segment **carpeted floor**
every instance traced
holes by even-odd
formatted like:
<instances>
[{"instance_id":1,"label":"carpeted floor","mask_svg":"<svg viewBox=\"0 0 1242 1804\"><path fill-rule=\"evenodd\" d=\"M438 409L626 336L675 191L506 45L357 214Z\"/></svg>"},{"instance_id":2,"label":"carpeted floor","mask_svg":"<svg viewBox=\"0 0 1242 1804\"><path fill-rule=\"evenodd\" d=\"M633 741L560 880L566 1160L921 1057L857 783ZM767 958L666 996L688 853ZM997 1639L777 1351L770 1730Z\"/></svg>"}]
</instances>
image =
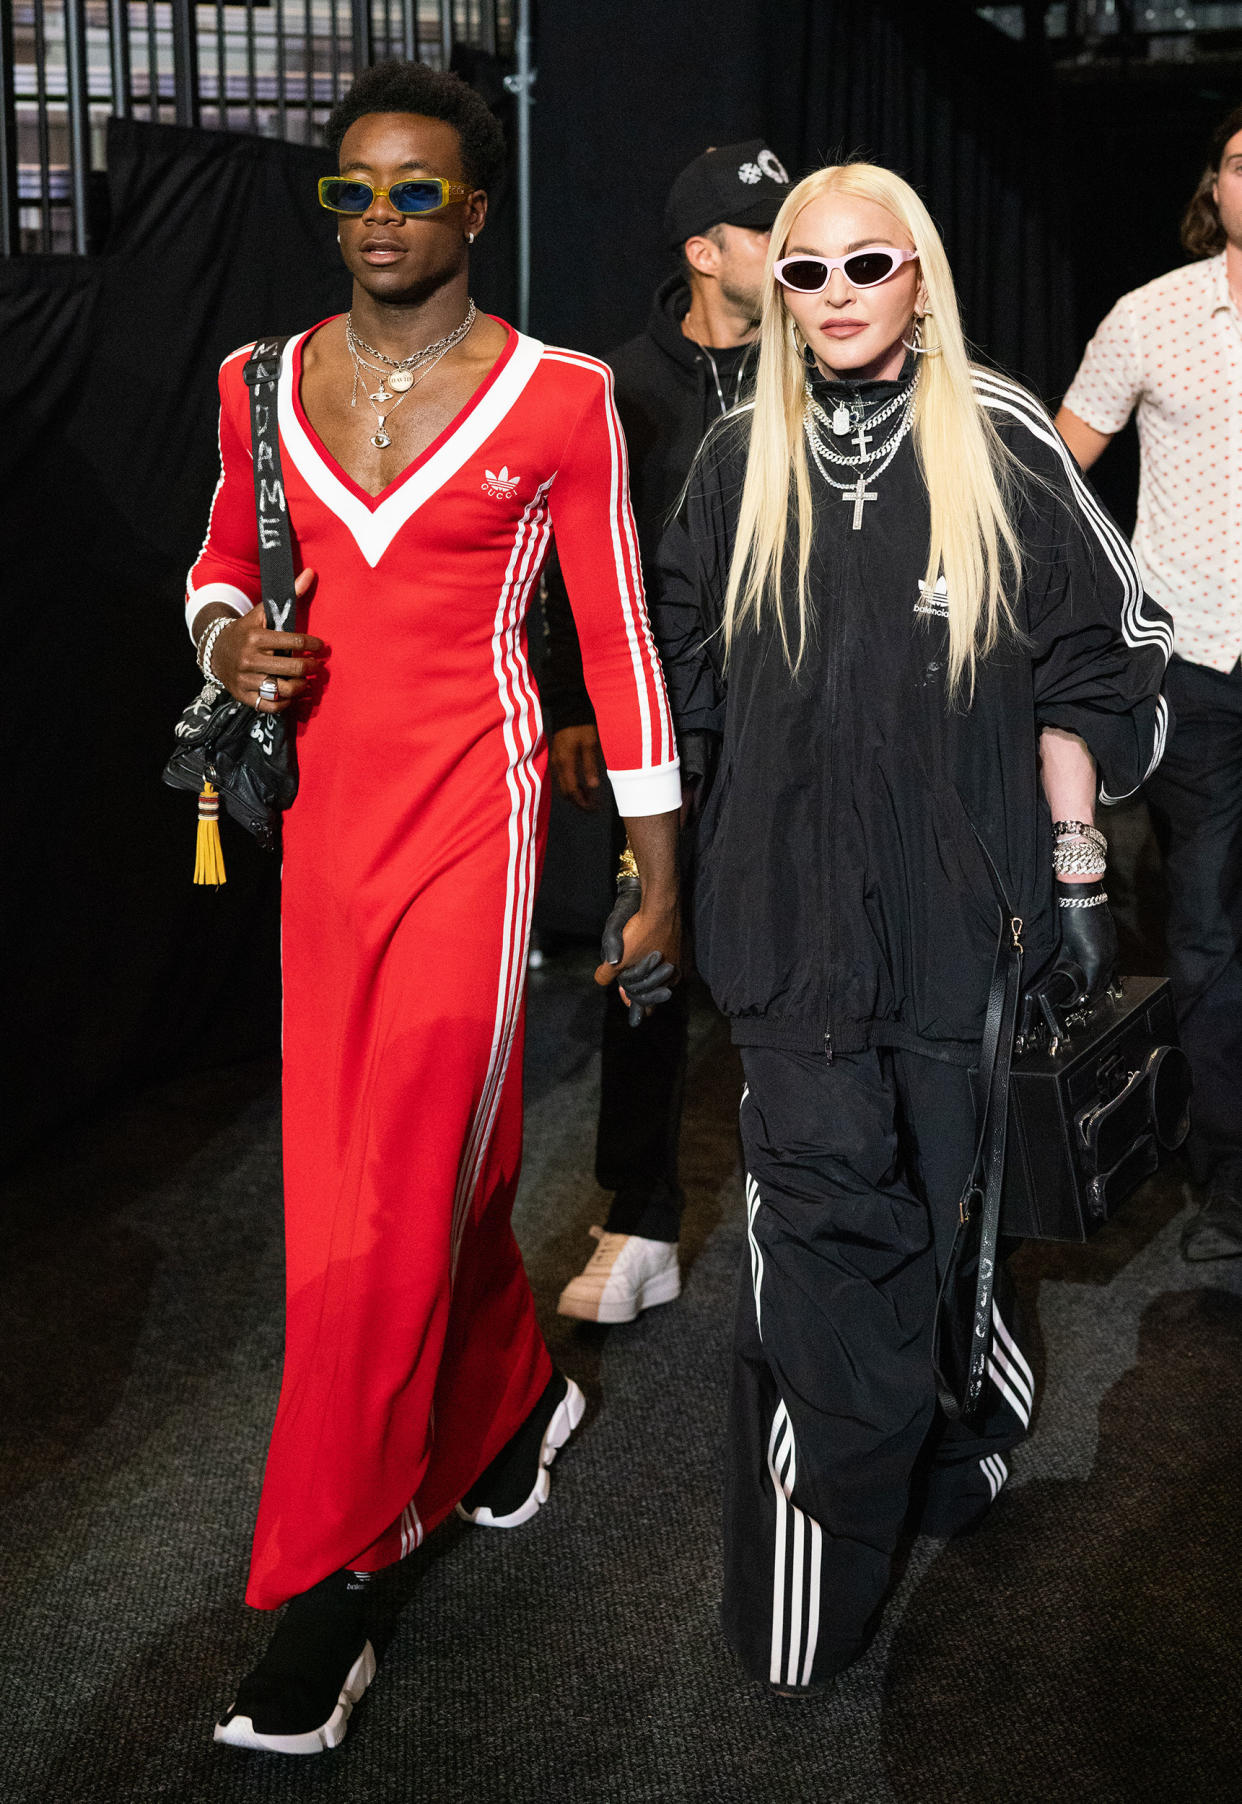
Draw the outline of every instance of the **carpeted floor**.
<instances>
[{"instance_id":1,"label":"carpeted floor","mask_svg":"<svg viewBox=\"0 0 1242 1804\"><path fill-rule=\"evenodd\" d=\"M380 1674L340 1752L308 1762L213 1748L212 1716L263 1644L268 1622L239 1604L247 1543L279 1375L281 1274L276 1071L267 1066L167 1084L51 1148L9 1188L10 1256L0 1287L0 1569L7 1720L0 1797L24 1804L102 1804L106 1800L347 1800L359 1804L1044 1804L1207 1804L1239 1796L1237 1513L1242 1492L1242 1261L1188 1269L1177 1254L1183 1175L1175 1164L1087 1249L1025 1248L1020 1277L1037 1322L1042 1406L1005 1501L977 1534L957 1544L915 1543L870 1654L817 1702L779 1702L742 1680L718 1637L719 1489L731 1295L743 1237L735 1138L736 1060L708 1009L697 1011L685 1141L687 1285L683 1300L622 1329L575 1328L553 1314L558 1287L585 1259L601 1200L591 1180L597 1011L582 957L552 961L531 983L528 1154L517 1223L554 1355L589 1395L586 1426L556 1469L550 1507L512 1536L448 1527L386 1583L388 1624Z\"/></svg>"}]
</instances>

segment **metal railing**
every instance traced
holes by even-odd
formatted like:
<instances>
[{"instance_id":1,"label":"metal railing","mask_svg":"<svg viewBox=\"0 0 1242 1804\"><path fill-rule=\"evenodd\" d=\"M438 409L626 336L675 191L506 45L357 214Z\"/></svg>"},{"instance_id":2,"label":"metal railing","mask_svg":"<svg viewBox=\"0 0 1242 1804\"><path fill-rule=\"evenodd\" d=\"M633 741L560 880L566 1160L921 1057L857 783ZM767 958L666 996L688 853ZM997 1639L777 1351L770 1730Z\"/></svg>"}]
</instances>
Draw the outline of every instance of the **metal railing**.
<instances>
[{"instance_id":1,"label":"metal railing","mask_svg":"<svg viewBox=\"0 0 1242 1804\"><path fill-rule=\"evenodd\" d=\"M145 0L0 0L0 255L88 251L91 247L91 177L103 168L106 121L110 115L244 132L309 144L316 141L329 112L358 70L387 55L406 56L447 68L459 44L511 61L514 49L513 0Z\"/></svg>"},{"instance_id":2,"label":"metal railing","mask_svg":"<svg viewBox=\"0 0 1242 1804\"><path fill-rule=\"evenodd\" d=\"M1007 35L1043 46L1058 61L1088 62L1118 59L1191 61L1198 55L1237 54L1242 50L1242 3L1205 3L1201 0L1026 0L1021 4L978 5L974 10Z\"/></svg>"}]
</instances>

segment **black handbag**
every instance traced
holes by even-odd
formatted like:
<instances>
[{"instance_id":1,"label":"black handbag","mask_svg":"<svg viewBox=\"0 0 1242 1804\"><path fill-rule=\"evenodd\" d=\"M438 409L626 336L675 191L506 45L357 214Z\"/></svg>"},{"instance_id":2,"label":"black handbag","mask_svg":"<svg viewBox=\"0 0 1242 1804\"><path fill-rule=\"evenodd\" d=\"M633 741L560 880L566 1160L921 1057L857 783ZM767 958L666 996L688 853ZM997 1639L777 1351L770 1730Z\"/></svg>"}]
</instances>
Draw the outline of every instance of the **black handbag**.
<instances>
[{"instance_id":1,"label":"black handbag","mask_svg":"<svg viewBox=\"0 0 1242 1804\"><path fill-rule=\"evenodd\" d=\"M1166 979L1128 976L1091 1003L1067 1013L1059 1024L1038 1023L1033 1033L1017 1041L1010 1082L1009 1141L1001 1213L1003 1235L1081 1243L1105 1223L1133 1190L1157 1169L1161 1154L1181 1146L1189 1130L1191 1067L1179 1045L1172 992Z\"/></svg>"},{"instance_id":2,"label":"black handbag","mask_svg":"<svg viewBox=\"0 0 1242 1804\"><path fill-rule=\"evenodd\" d=\"M1153 978L1123 978L1094 1001L1057 1013L1047 1005L1018 1035L1022 961L1021 921L1012 914L991 858L982 847L1003 917L987 1005L977 1090L979 1119L974 1160L959 1203L959 1221L938 1296L933 1336L933 1363L941 1406L954 1420L975 1416L984 1395L993 1324L993 1298L1000 1236L1084 1241L1155 1168L1162 1151L1180 1146L1189 1130L1190 1068L1179 1044L1169 983Z\"/></svg>"},{"instance_id":3,"label":"black handbag","mask_svg":"<svg viewBox=\"0 0 1242 1804\"><path fill-rule=\"evenodd\" d=\"M174 788L192 791L200 796L200 825L213 822L218 807L213 790L229 815L271 851L279 847L281 814L295 799L298 785L294 738L286 713L261 713L230 695L220 684L210 680L183 712L175 727L176 746L163 771L163 782ZM260 583L268 626L274 630L293 630L296 617L293 557L280 454L276 399L284 337L257 342L244 368L244 378L250 390L251 433L258 532ZM222 865L218 877L195 880L223 881Z\"/></svg>"}]
</instances>

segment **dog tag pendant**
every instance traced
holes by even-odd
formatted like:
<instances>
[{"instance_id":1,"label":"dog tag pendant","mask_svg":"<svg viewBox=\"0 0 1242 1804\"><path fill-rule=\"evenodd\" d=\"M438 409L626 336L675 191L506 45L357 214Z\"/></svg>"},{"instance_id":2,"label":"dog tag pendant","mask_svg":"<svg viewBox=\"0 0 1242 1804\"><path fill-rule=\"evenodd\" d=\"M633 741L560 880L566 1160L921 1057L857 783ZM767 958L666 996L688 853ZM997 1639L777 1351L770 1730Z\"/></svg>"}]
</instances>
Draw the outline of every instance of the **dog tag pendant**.
<instances>
[{"instance_id":1,"label":"dog tag pendant","mask_svg":"<svg viewBox=\"0 0 1242 1804\"><path fill-rule=\"evenodd\" d=\"M391 439L381 423L381 425L370 441L371 445L377 449L385 449L391 445Z\"/></svg>"},{"instance_id":2,"label":"dog tag pendant","mask_svg":"<svg viewBox=\"0 0 1242 1804\"><path fill-rule=\"evenodd\" d=\"M834 411L832 419L832 430L835 435L842 436L850 430L851 422L850 413L844 403L838 403Z\"/></svg>"},{"instance_id":3,"label":"dog tag pendant","mask_svg":"<svg viewBox=\"0 0 1242 1804\"><path fill-rule=\"evenodd\" d=\"M413 386L414 376L408 369L397 369L385 377L386 386L398 393L404 393Z\"/></svg>"}]
</instances>

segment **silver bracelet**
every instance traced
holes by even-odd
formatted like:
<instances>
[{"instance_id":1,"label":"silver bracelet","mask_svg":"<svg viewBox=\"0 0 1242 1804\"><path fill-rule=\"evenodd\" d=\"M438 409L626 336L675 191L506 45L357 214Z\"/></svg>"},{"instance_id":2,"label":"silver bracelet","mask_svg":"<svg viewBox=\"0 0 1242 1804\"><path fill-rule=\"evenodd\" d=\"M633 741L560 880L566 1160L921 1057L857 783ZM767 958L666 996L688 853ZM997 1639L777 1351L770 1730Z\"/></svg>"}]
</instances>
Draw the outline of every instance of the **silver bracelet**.
<instances>
[{"instance_id":1,"label":"silver bracelet","mask_svg":"<svg viewBox=\"0 0 1242 1804\"><path fill-rule=\"evenodd\" d=\"M209 682L220 683L214 672L211 661L216 643L225 627L229 625L236 616L220 616L211 622L204 632L199 643L197 660L202 673Z\"/></svg>"},{"instance_id":2,"label":"silver bracelet","mask_svg":"<svg viewBox=\"0 0 1242 1804\"><path fill-rule=\"evenodd\" d=\"M1107 868L1106 859L1100 850L1093 846L1075 845L1061 841L1054 848L1052 863L1054 874L1063 875L1103 876Z\"/></svg>"},{"instance_id":3,"label":"silver bracelet","mask_svg":"<svg viewBox=\"0 0 1242 1804\"><path fill-rule=\"evenodd\" d=\"M1060 908L1081 909L1106 905L1109 899L1106 891L1095 895L1080 897L1073 897L1059 896L1058 901Z\"/></svg>"},{"instance_id":4,"label":"silver bracelet","mask_svg":"<svg viewBox=\"0 0 1242 1804\"><path fill-rule=\"evenodd\" d=\"M1075 820L1053 822L1053 833L1055 841L1072 840L1082 840L1097 847L1103 853L1107 852L1107 839L1101 831L1091 824Z\"/></svg>"}]
</instances>

